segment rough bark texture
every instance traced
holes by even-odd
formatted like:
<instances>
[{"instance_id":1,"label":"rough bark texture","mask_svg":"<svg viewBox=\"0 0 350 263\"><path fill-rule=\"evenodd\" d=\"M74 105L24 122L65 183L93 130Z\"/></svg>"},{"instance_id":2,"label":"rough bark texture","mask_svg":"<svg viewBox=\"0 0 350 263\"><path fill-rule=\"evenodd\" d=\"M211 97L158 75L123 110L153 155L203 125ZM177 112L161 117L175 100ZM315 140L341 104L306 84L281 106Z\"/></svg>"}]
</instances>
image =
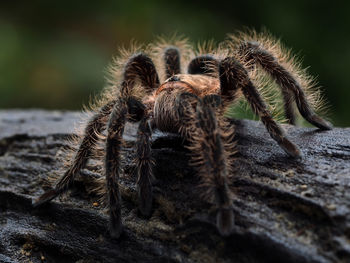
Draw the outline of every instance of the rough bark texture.
<instances>
[{"instance_id":1,"label":"rough bark texture","mask_svg":"<svg viewBox=\"0 0 350 263\"><path fill-rule=\"evenodd\" d=\"M96 195L87 191L87 185L99 176L93 162L84 170L71 191L66 195L39 209L32 209L31 202L44 191L47 176L60 167L61 163L55 156L60 147L67 146L65 138L73 132L74 125L81 117L81 113L33 111L1 111L0 116L0 262L39 262L45 260L49 262L344 262L350 262L350 128L321 132L315 129L284 126L292 141L300 147L304 156L300 161L289 158L268 135L261 123L252 121L236 121L238 148L236 171L230 184L235 195L234 206L236 228L230 237L222 238L215 228L215 212L208 203L201 199L197 186L199 179L188 165L188 152L181 145L181 139L176 136L157 133L153 136L153 154L156 162L153 212L151 218L142 218L138 213L133 160L134 156L135 126L128 126L123 165L126 174L121 179L125 232L118 241L110 240L107 229L108 218Z\"/></svg>"}]
</instances>

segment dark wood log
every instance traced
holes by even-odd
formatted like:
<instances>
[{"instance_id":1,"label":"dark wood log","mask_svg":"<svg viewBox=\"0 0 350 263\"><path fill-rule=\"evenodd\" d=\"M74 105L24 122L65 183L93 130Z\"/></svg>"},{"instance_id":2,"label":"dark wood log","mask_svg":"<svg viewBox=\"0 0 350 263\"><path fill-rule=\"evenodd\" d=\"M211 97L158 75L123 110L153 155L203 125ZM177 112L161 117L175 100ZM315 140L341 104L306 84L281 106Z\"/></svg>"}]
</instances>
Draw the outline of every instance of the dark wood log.
<instances>
[{"instance_id":1,"label":"dark wood log","mask_svg":"<svg viewBox=\"0 0 350 263\"><path fill-rule=\"evenodd\" d=\"M56 154L62 146L67 146L66 138L73 133L75 125L83 115L75 112L19 111L0 111L0 262L118 262L350 262L350 128L322 131L312 128L296 128L288 125L284 126L291 140L301 148L304 157L299 160L289 158L269 136L261 123L245 120L236 122L238 147L239 152L235 163L236 171L230 184L234 193L235 231L228 237L221 237L215 227L215 212L210 205L200 198L200 193L197 187L199 180L195 172L188 164L188 151L181 146L182 140L176 136L157 132L153 137L153 154L157 163L155 170L156 180L154 190L155 199L151 218L144 218L138 214L133 160L134 155L135 127L130 125L127 130L123 166L125 174L121 179L125 232L118 241L110 239L107 228L108 216L99 203L97 196L87 190L94 178L102 175L96 172L96 165L92 162L83 171L68 194L39 209L32 209L32 201L44 191L47 176L60 168L61 162Z\"/></svg>"}]
</instances>

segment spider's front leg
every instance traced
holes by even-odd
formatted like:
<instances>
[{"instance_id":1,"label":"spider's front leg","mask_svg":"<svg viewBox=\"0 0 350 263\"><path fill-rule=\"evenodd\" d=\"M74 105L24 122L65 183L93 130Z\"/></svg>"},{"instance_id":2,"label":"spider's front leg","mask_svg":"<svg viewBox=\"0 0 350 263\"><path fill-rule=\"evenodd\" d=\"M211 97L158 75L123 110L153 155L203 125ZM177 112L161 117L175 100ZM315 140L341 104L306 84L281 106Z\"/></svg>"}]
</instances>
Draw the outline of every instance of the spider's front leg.
<instances>
[{"instance_id":1,"label":"spider's front leg","mask_svg":"<svg viewBox=\"0 0 350 263\"><path fill-rule=\"evenodd\" d=\"M71 165L64 175L59 180L54 189L44 193L33 205L38 206L51 200L68 189L81 169L85 166L100 137L99 135L106 127L107 121L107 133L105 163L105 171L107 186L107 192L110 217L110 232L112 237L119 237L121 233L122 228L120 208L121 208L119 187L118 183L120 171L120 154L122 135L126 121L137 122L144 118L146 113L146 106L133 95L135 83L139 81L148 95L159 87L159 82L158 75L152 60L141 52L130 57L124 68L123 76L123 80L120 86L118 98L108 103L91 119L86 128L84 137L81 144ZM142 162L147 159L147 155L141 155L141 159L139 167L142 175L139 175L139 191L142 197L146 200L152 200L151 193L151 188L147 185L145 177L148 173L151 179L151 169L145 169L146 165ZM147 205L141 205L140 209L142 213L149 214L151 202L146 201ZM139 142L147 141L144 136L139 136ZM147 133L141 125L139 131ZM140 147L141 151L145 151L146 147ZM147 146L149 141L142 144ZM149 172L142 172L146 170ZM141 121L141 124L145 122Z\"/></svg>"},{"instance_id":2,"label":"spider's front leg","mask_svg":"<svg viewBox=\"0 0 350 263\"><path fill-rule=\"evenodd\" d=\"M148 119L146 106L139 100L129 96L130 92L134 85L134 78L129 78L129 74L134 77L137 74L145 88L151 91L155 89L159 84L158 76L152 61L147 57L141 54L130 59L131 61L126 66L119 103L115 105L108 124L108 132L106 144L106 151L105 162L108 200L110 216L110 223L109 227L112 238L118 238L122 232L121 209L121 201L118 182L120 170L120 154L122 135L126 120L133 122L141 121L138 128L137 151L137 156L136 161L138 177L137 184L139 199L139 208L142 214L147 216L151 213L152 199L152 164L150 140L151 132L148 123ZM142 65L136 65L135 60L141 64Z\"/></svg>"},{"instance_id":3,"label":"spider's front leg","mask_svg":"<svg viewBox=\"0 0 350 263\"><path fill-rule=\"evenodd\" d=\"M109 226L111 236L116 238L119 237L122 231L121 212L121 198L120 194L119 187L120 161L120 154L122 142L122 137L126 121L127 113L128 109L126 101L124 99L120 99L114 106L108 123L106 144L105 165L105 171L107 190L107 201L109 205L109 213L110 217Z\"/></svg>"},{"instance_id":4,"label":"spider's front leg","mask_svg":"<svg viewBox=\"0 0 350 263\"><path fill-rule=\"evenodd\" d=\"M38 207L50 201L66 191L67 191L80 171L84 168L88 160L91 156L92 152L100 138L100 135L104 129L114 106L117 100L113 100L105 105L94 115L86 126L84 136L77 152L76 153L71 165L58 181L53 189L48 191L43 194L33 203L33 207ZM123 80L120 91L120 96L125 99L131 95L136 81L139 80L148 94L154 91L159 85L159 78L155 67L151 59L143 53L137 53L129 58L124 68L123 76ZM140 113L140 107L133 103L131 99L125 100L128 104L129 114L134 115L133 117L142 113L142 108Z\"/></svg>"},{"instance_id":5,"label":"spider's front leg","mask_svg":"<svg viewBox=\"0 0 350 263\"><path fill-rule=\"evenodd\" d=\"M194 95L189 93L182 93L177 99L179 119L182 120L181 125L186 132L182 133L186 136L190 143L189 149L191 150L193 163L198 169L201 178L204 197L216 205L217 211L217 228L222 235L229 235L232 231L234 224L234 217L232 207L232 194L227 179L231 163L228 159L232 155L226 151L232 149L235 144L227 139L232 137L224 133L218 122L216 117L215 108L219 106L220 102L220 97L216 95L209 95L201 99ZM231 130L231 134L235 131Z\"/></svg>"},{"instance_id":6,"label":"spider's front leg","mask_svg":"<svg viewBox=\"0 0 350 263\"><path fill-rule=\"evenodd\" d=\"M142 214L149 215L152 203L152 167L153 161L151 157L151 144L150 140L151 132L145 114L145 106L137 100L131 97L127 98L122 98L115 104L108 123L105 160L105 171L107 190L107 198L109 206L110 222L109 228L112 238L118 238L122 231L121 208L121 198L119 188L119 179L121 163L120 157L122 144L122 138L126 121L138 121L141 119L138 130L137 149L137 156L136 161L138 177L137 183L139 196L139 208ZM136 112L138 114L131 114Z\"/></svg>"}]
</instances>

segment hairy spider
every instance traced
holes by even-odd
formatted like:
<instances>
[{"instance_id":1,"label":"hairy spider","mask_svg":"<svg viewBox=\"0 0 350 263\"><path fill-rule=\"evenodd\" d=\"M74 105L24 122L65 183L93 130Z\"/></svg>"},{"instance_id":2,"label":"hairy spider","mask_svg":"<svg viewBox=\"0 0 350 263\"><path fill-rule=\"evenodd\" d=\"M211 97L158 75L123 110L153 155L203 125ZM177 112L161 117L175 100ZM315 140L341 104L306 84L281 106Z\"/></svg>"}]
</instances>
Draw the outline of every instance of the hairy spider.
<instances>
[{"instance_id":1,"label":"hairy spider","mask_svg":"<svg viewBox=\"0 0 350 263\"><path fill-rule=\"evenodd\" d=\"M258 88L263 85L258 81L260 73L265 72L281 89L285 115L289 124L295 124L294 102L305 120L323 130L332 129L331 124L316 115L313 110L315 106L315 92L308 92L314 83L293 60L289 52L284 50L277 41L266 35L249 32L229 36L228 40L214 48L210 43L194 51L185 40L176 41L170 45L161 40L154 45L148 46L141 51L122 52L124 58L117 58L111 69L112 78L94 115L87 124L78 149L69 167L60 178L53 189L44 193L33 205L37 206L49 201L66 191L92 155L98 142L102 140L105 147L103 154L110 222L109 227L111 236L118 238L122 231L121 208L121 199L118 183L120 172L122 137L126 122L139 122L136 148L137 186L140 212L144 215L150 215L152 206L152 168L154 164L151 154L151 145L150 138L154 129L178 133L189 142L189 148L192 153L192 164L196 166L201 179L204 199L215 204L217 211L216 224L221 235L227 235L232 231L234 224L234 216L232 208L233 196L229 187L228 179L234 165L235 141L234 143L235 127L225 119L224 114L228 106L243 94L254 112L264 124L269 134L287 154L293 157L299 157L301 153L297 146L287 138L282 128L275 121ZM182 73L180 60L188 60L186 73ZM160 71L159 76L155 67L158 62Z\"/></svg>"}]
</instances>

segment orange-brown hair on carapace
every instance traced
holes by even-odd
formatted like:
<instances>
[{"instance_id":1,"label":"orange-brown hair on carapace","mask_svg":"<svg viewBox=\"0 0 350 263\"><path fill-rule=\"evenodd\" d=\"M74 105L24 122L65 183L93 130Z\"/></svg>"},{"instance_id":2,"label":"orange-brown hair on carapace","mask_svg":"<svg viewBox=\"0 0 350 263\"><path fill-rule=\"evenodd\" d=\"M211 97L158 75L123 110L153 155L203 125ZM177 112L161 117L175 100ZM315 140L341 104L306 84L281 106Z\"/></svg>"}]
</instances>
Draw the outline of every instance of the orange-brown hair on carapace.
<instances>
[{"instance_id":1,"label":"orange-brown hair on carapace","mask_svg":"<svg viewBox=\"0 0 350 263\"><path fill-rule=\"evenodd\" d=\"M121 173L121 150L123 146L123 135L126 122L138 123L138 129L136 147L137 187L140 213L148 217L152 211L152 189L153 169L156 164L152 157L151 144L151 137L154 130L176 133L183 137L187 147L191 153L191 164L197 168L203 200L212 203L216 210L216 223L218 231L223 235L230 235L235 224L232 204L234 196L229 186L230 177L240 175L235 173L235 127L225 114L229 106L241 99L245 99L252 110L264 124L268 133L285 152L293 158L298 158L301 154L299 148L289 140L281 126L276 122L275 108L270 101L278 98L284 109L282 113L289 125L295 125L297 112L307 121L320 129L327 130L333 128L330 123L318 116L315 112L322 107L321 96L314 79L308 75L288 49L284 48L279 41L273 38L269 34L251 31L231 34L225 42L216 45L211 41L195 47L184 38L160 38L153 44L145 46L133 44L127 49L122 49L110 67L107 86L100 97L94 101L91 107L92 117L84 127L83 135L72 140L77 147L69 153L65 152L67 162L54 187L38 198L34 205L38 206L53 199L67 190L90 158L101 160L104 168L105 182L102 187L98 187L104 194L110 217L109 225L110 233L113 238L120 237L123 227L121 215L121 198L118 181ZM277 88L277 92L272 89Z\"/></svg>"}]
</instances>

